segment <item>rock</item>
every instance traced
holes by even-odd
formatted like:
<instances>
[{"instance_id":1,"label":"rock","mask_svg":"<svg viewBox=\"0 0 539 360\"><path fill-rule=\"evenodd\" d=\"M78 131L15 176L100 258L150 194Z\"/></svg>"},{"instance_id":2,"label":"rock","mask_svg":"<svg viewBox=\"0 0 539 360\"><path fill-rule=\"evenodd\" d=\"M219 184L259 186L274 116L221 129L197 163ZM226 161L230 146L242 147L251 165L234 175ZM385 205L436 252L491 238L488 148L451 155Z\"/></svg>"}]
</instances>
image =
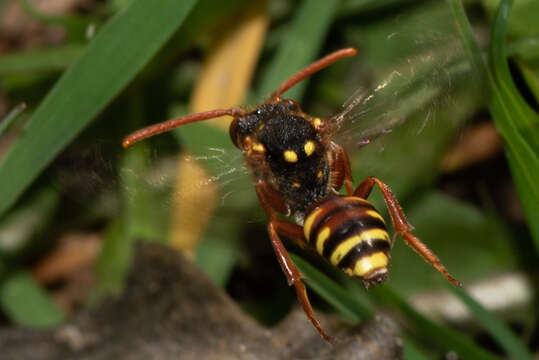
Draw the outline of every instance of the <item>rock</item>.
<instances>
[{"instance_id":1,"label":"rock","mask_svg":"<svg viewBox=\"0 0 539 360\"><path fill-rule=\"evenodd\" d=\"M335 318L326 317L321 318L329 333L335 337L335 344L331 345L323 341L315 331L300 310L294 311L278 326L271 330L265 329L241 311L235 303L220 289L214 286L198 268L168 248L160 245L144 243L138 246L137 253L124 293L120 297L106 300L98 308L80 313L66 324L54 330L0 329L0 347L2 351L2 359L161 359L263 360L270 359L398 359L403 357L402 344L395 334L395 327L388 318L378 318L352 328L343 327Z\"/></svg>"}]
</instances>

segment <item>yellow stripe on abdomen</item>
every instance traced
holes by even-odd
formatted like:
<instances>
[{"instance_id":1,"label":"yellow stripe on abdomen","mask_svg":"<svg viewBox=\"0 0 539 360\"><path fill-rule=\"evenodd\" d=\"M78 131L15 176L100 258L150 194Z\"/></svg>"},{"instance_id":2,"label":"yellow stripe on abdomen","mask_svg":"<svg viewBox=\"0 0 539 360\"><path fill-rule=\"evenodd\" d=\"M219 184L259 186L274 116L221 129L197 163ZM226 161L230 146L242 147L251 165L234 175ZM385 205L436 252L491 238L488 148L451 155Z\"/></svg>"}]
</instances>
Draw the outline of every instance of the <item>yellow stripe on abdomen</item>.
<instances>
[{"instance_id":1,"label":"yellow stripe on abdomen","mask_svg":"<svg viewBox=\"0 0 539 360\"><path fill-rule=\"evenodd\" d=\"M316 248L318 253L322 255L323 253L324 245L331 233L331 229L328 227L324 227L318 234L317 238L316 239Z\"/></svg>"},{"instance_id":2,"label":"yellow stripe on abdomen","mask_svg":"<svg viewBox=\"0 0 539 360\"><path fill-rule=\"evenodd\" d=\"M356 246L357 246L364 242L370 242L375 239L381 239L385 240L389 242L389 235L385 230L376 228L374 229L367 230L355 235L350 237L342 241L335 249L332 253L329 260L332 265L337 266L341 260L347 254ZM320 255L322 253L319 251Z\"/></svg>"},{"instance_id":3,"label":"yellow stripe on abdomen","mask_svg":"<svg viewBox=\"0 0 539 360\"><path fill-rule=\"evenodd\" d=\"M304 227L303 227L305 238L309 242L312 226L314 222L317 218L320 213L320 212L324 209L320 207L310 214L309 214L304 223Z\"/></svg>"},{"instance_id":4,"label":"yellow stripe on abdomen","mask_svg":"<svg viewBox=\"0 0 539 360\"><path fill-rule=\"evenodd\" d=\"M369 256L361 258L357 261L353 269L349 268L345 270L350 276L354 276L363 278L370 273L376 270L380 269L387 268L389 263L389 259L387 255L383 252L377 252Z\"/></svg>"}]
</instances>

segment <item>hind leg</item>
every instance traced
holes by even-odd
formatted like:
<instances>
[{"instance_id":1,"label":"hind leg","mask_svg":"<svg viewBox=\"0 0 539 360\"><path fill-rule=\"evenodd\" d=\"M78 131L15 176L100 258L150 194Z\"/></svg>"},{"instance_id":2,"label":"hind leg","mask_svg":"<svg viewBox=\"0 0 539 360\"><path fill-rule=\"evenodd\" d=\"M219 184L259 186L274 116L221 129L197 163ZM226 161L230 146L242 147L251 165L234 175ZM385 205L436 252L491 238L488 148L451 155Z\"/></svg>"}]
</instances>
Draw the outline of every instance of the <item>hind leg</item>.
<instances>
[{"instance_id":1,"label":"hind leg","mask_svg":"<svg viewBox=\"0 0 539 360\"><path fill-rule=\"evenodd\" d=\"M271 244L273 248L280 266L287 279L289 286L294 285L298 299L306 315L322 337L328 342L332 342L332 338L324 332L319 321L316 318L308 297L305 285L302 280L302 275L293 262L279 236L280 233L295 240L301 247L306 247L302 227L295 224L280 220L278 217L276 209L282 210L282 212L287 210L279 194L268 184L261 180L254 186L261 205L269 218L269 220L267 228Z\"/></svg>"},{"instance_id":2,"label":"hind leg","mask_svg":"<svg viewBox=\"0 0 539 360\"><path fill-rule=\"evenodd\" d=\"M434 253L429 248L410 232L414 228L408 222L400 205L388 186L377 178L371 176L364 180L354 191L354 195L365 199L369 196L374 186L377 185L381 191L385 202L390 214L395 230L396 234L401 234L406 244L410 246L445 277L448 281L457 286L461 286L461 283L452 276Z\"/></svg>"}]
</instances>

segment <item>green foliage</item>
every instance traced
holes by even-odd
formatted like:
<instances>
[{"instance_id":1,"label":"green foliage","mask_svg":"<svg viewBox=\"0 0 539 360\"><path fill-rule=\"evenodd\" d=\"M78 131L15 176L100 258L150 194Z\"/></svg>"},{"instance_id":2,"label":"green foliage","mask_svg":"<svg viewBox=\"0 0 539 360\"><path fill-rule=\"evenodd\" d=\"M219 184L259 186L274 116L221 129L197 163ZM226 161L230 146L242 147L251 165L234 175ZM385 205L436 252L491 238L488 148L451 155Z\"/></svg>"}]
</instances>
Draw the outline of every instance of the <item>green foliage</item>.
<instances>
[{"instance_id":1,"label":"green foliage","mask_svg":"<svg viewBox=\"0 0 539 360\"><path fill-rule=\"evenodd\" d=\"M482 54L477 47L463 9L458 1L451 1L462 35L467 50L477 72L479 80L486 83L489 91L487 100L491 114L505 143L507 155L514 179L516 187L526 213L527 220L539 251L539 184L537 180L539 176L539 116L526 102L514 84L510 74L505 51L505 38L512 1L502 1L498 9L492 33L492 39L489 50L489 66L483 63Z\"/></svg>"},{"instance_id":2,"label":"green foliage","mask_svg":"<svg viewBox=\"0 0 539 360\"><path fill-rule=\"evenodd\" d=\"M337 8L339 1L320 2L315 0L308 0L302 2L289 26L286 37L281 43L273 60L263 78L258 93L259 99L264 99L277 89L280 83L315 59L318 54L323 41ZM305 81L286 92L286 96L295 99L301 99L306 87Z\"/></svg>"},{"instance_id":3,"label":"green foliage","mask_svg":"<svg viewBox=\"0 0 539 360\"><path fill-rule=\"evenodd\" d=\"M52 301L47 294L35 281L29 273L22 271L11 275L0 284L0 305L5 313L13 322L23 326L40 328L53 326L61 323L64 317L62 313Z\"/></svg>"},{"instance_id":4,"label":"green foliage","mask_svg":"<svg viewBox=\"0 0 539 360\"><path fill-rule=\"evenodd\" d=\"M485 329L487 329L500 345L503 347L510 358L519 359L526 359L530 360L535 357L530 353L526 347L505 324L498 319L491 313L484 308L462 289L452 287L451 290L455 294L463 301Z\"/></svg>"},{"instance_id":5,"label":"green foliage","mask_svg":"<svg viewBox=\"0 0 539 360\"><path fill-rule=\"evenodd\" d=\"M185 1L179 2L171 0L162 2L159 7L148 1L135 1L124 11L116 15L98 34L88 45L83 55L67 70L35 112L25 128L25 136L20 137L3 158L0 164L0 214L4 213L61 149L81 131L136 75L180 25L190 10L195 1ZM148 18L160 19L158 22L148 21ZM137 36L133 36L133 27L137 28ZM120 46L122 51L117 51Z\"/></svg>"}]
</instances>

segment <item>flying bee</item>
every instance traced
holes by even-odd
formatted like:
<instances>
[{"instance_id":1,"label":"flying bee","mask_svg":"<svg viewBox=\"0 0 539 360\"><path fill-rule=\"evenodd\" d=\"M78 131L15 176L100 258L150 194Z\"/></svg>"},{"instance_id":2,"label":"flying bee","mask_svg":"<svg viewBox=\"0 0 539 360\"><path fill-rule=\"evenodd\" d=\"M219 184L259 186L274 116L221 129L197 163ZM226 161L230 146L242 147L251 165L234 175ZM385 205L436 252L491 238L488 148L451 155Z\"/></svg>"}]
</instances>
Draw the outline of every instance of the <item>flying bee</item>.
<instances>
[{"instance_id":1,"label":"flying bee","mask_svg":"<svg viewBox=\"0 0 539 360\"><path fill-rule=\"evenodd\" d=\"M296 268L283 244L280 235L293 239L300 246L314 251L350 276L358 278L367 286L384 281L387 277L392 241L383 218L367 199L375 185L379 186L395 230L395 235L403 236L403 240L452 283L458 286L459 282L453 278L432 251L411 233L412 227L407 221L402 209L389 187L376 177L370 176L354 188L348 156L343 147L333 140L334 134L346 120L346 114L358 104L349 104L346 111L329 118L314 117L304 113L298 103L293 100L282 98L282 94L299 82L340 59L355 55L356 49L346 48L332 53L306 67L288 79L271 95L267 101L251 110L240 108L220 109L179 117L138 130L124 139L123 146L128 147L134 143L152 136L190 123L227 115L233 118L229 130L230 139L241 151L254 176L256 194L268 218L267 230L278 261L290 285L294 285L299 300L307 316L323 338L330 341L313 312L300 271ZM344 185L347 195L340 195L339 191ZM293 217L293 221L281 219L281 215Z\"/></svg>"}]
</instances>

